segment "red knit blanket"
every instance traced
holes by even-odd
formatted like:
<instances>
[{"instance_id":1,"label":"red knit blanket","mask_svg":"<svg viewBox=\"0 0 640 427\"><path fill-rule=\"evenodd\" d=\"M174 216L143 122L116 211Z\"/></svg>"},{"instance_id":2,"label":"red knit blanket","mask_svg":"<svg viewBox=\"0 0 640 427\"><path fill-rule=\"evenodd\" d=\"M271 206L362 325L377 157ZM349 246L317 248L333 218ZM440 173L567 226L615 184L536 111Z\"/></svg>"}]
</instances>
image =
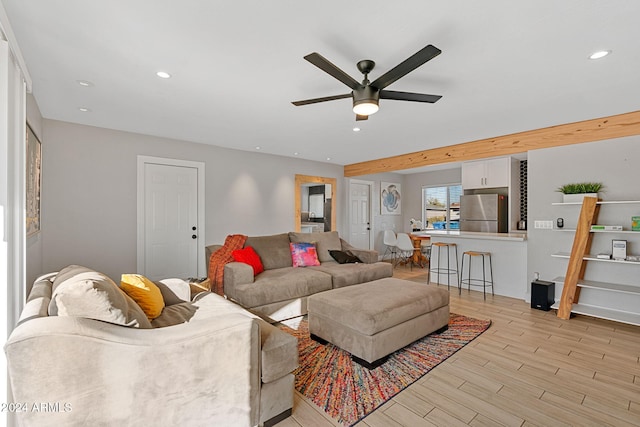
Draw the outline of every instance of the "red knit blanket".
<instances>
[{"instance_id":1,"label":"red knit blanket","mask_svg":"<svg viewBox=\"0 0 640 427\"><path fill-rule=\"evenodd\" d=\"M233 262L232 251L239 249L242 249L247 238L247 235L234 234L227 236L223 245L223 246L213 253L210 257L209 263L208 276L211 281L211 290L220 295L224 295L224 267L228 262Z\"/></svg>"}]
</instances>

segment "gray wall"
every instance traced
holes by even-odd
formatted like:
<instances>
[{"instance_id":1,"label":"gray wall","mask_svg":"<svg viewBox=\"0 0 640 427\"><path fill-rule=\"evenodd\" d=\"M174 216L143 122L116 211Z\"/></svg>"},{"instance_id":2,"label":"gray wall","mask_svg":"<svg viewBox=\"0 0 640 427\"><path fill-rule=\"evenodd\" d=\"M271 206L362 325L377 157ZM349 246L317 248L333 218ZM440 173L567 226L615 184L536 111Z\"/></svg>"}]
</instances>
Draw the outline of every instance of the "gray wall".
<instances>
[{"instance_id":1,"label":"gray wall","mask_svg":"<svg viewBox=\"0 0 640 427\"><path fill-rule=\"evenodd\" d=\"M337 178L338 230L345 237L349 178L343 178L342 167L329 164L241 151L48 120L44 120L42 137L44 162L43 169L42 232L28 242L27 254L29 283L40 273L56 270L70 263L86 264L117 278L120 273L136 271L136 157L142 155L201 161L206 164L206 244L221 243L228 233L256 235L276 233L291 230L293 226L293 180L296 173ZM640 200L640 191L636 184L638 173L634 159L640 158L640 136L533 151L528 153L528 233L527 278L539 271L541 279L551 280L565 274L567 261L551 257L551 253L571 250L573 234L567 231L533 229L534 221L563 217L567 228L574 228L579 211L578 206L552 206L562 199L556 188L565 183L584 181L602 181L605 187L601 197L606 200ZM374 248L383 253L382 235L384 230L410 231L409 218L421 218L421 190L423 186L460 183L460 167L449 169L409 175L390 173L361 176L353 179L374 182L372 199ZM589 262L587 273L591 279L636 283L637 267L625 265L614 268ZM402 183L402 215L380 215L380 181ZM628 228L631 215L640 215L640 205L610 207L605 205L600 210L600 223L621 224ZM624 307L627 302L610 293L603 295L582 292L581 301L604 300ZM594 241L593 252L610 250L611 235L598 235ZM640 254L640 237L629 236L629 253Z\"/></svg>"},{"instance_id":2,"label":"gray wall","mask_svg":"<svg viewBox=\"0 0 640 427\"><path fill-rule=\"evenodd\" d=\"M396 232L404 231L403 222L404 224L404 212L406 200L404 185L404 175L393 173L380 173L354 177L350 179L345 179L345 188L349 189L349 184L352 179L356 181L368 181L373 183L371 201L372 217L373 249L378 251L381 257L386 249L383 242L383 236L384 230L390 229ZM398 183L402 185L401 202L402 202L401 215L382 215L380 202L381 182ZM348 191L345 191L344 207L349 206ZM345 219L349 213L346 208L344 210Z\"/></svg>"},{"instance_id":3,"label":"gray wall","mask_svg":"<svg viewBox=\"0 0 640 427\"><path fill-rule=\"evenodd\" d=\"M294 224L294 174L316 175L338 179L337 200L342 200L343 167L326 163L227 149L211 146L49 120L44 120L42 221L42 272L55 271L69 264L81 264L101 271L116 279L123 273L136 272L136 164L138 155L142 155L204 162L206 169L205 195L206 199L206 244L222 243L228 234L262 235L290 231ZM337 212L338 231L342 229L343 217L340 205Z\"/></svg>"},{"instance_id":4,"label":"gray wall","mask_svg":"<svg viewBox=\"0 0 640 427\"><path fill-rule=\"evenodd\" d=\"M604 200L640 200L640 188L637 184L639 175L638 162L640 156L640 135L625 138L532 151L528 153L528 277L532 277L534 272L539 272L542 280L553 280L556 276L565 276L568 260L550 257L553 252L571 252L574 233L568 231L533 229L534 220L556 220L559 216L565 219L565 228L575 228L580 210L580 205L556 206L551 203L562 201L562 195L555 191L560 185L576 182L602 182L605 186L599 197ZM588 262L585 277L589 279L638 285L638 265L614 265L607 263ZM601 205L597 223L622 225L629 230L632 215L640 215L640 204L626 205ZM637 300L609 292L583 291L579 301L597 305L604 301L621 309L626 308L637 312ZM591 253L611 252L611 239L619 238L629 240L628 254L640 254L640 236L605 234L594 235ZM557 298L561 295L561 287L556 287ZM636 308L628 308L632 300Z\"/></svg>"},{"instance_id":5,"label":"gray wall","mask_svg":"<svg viewBox=\"0 0 640 427\"><path fill-rule=\"evenodd\" d=\"M433 186L456 185L461 184L461 166L456 166L450 169L435 171L406 175L405 180L405 187L404 191L406 195L404 208L406 206L404 213L405 220L403 224L405 231L410 232L411 228L409 222L411 218L418 220L422 220L422 188Z\"/></svg>"},{"instance_id":6,"label":"gray wall","mask_svg":"<svg viewBox=\"0 0 640 427\"><path fill-rule=\"evenodd\" d=\"M374 174L355 177L352 179L373 182L372 211L372 216L374 239L374 249L382 254L385 250L383 239L384 230L390 229L396 232L411 232L410 218L420 219L422 214L421 208L422 200L422 186L429 186L459 184L461 180L461 168L457 166L449 169L413 174L385 173ZM402 206L400 215L381 215L380 200L381 182L400 183L402 187L401 200ZM345 185L348 189L350 179L347 178ZM343 206L349 206L346 198ZM345 219L348 212L344 211Z\"/></svg>"}]
</instances>

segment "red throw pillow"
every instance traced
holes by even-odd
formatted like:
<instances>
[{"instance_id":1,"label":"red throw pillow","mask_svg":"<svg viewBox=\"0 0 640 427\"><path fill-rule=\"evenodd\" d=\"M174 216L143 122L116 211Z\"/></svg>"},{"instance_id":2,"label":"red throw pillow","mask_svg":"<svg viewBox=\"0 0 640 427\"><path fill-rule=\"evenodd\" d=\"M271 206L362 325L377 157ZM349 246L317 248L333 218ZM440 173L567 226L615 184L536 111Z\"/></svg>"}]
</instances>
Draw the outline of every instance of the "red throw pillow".
<instances>
[{"instance_id":1,"label":"red throw pillow","mask_svg":"<svg viewBox=\"0 0 640 427\"><path fill-rule=\"evenodd\" d=\"M263 265L259 256L251 246L248 246L242 249L232 251L232 256L235 261L245 263L249 265L253 268L254 272L254 276L264 271Z\"/></svg>"}]
</instances>

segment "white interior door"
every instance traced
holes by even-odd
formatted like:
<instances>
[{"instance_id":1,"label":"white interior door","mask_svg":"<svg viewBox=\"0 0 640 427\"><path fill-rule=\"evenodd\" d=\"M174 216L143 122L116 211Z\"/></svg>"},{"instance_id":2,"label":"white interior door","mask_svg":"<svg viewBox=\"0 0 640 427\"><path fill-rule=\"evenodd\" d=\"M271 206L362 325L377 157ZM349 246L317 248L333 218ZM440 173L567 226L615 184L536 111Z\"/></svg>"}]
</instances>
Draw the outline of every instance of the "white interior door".
<instances>
[{"instance_id":1,"label":"white interior door","mask_svg":"<svg viewBox=\"0 0 640 427\"><path fill-rule=\"evenodd\" d=\"M199 219L199 168L190 166L149 162L142 162L139 178L143 180L143 194L139 195L139 219L143 222L138 224L139 234L142 230L142 242L138 242L139 248L138 270L148 278L155 280L171 277L188 278L202 275L199 266L199 246L200 235L204 235Z\"/></svg>"},{"instance_id":2,"label":"white interior door","mask_svg":"<svg viewBox=\"0 0 640 427\"><path fill-rule=\"evenodd\" d=\"M350 182L350 236L349 243L357 248L370 249L371 241L370 197L370 184Z\"/></svg>"}]
</instances>

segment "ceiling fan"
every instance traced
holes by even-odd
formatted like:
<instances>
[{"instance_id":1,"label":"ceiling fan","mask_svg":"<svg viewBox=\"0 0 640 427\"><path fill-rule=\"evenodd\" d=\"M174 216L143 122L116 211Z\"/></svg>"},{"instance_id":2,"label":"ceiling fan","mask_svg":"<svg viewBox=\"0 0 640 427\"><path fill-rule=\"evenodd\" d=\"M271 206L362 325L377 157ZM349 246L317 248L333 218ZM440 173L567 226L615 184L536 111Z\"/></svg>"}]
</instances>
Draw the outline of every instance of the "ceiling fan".
<instances>
[{"instance_id":1,"label":"ceiling fan","mask_svg":"<svg viewBox=\"0 0 640 427\"><path fill-rule=\"evenodd\" d=\"M365 75L361 84L322 56L315 52L305 56L304 59L326 72L352 89L351 93L291 102L295 105L299 106L340 99L353 98L353 110L356 115L356 120L367 120L368 116L378 111L379 99L389 99L406 101L434 103L443 96L415 93L383 90L388 86L441 53L441 50L432 45L428 45L372 82L368 81L368 74L375 68L375 62L371 60L362 60L357 63L357 68Z\"/></svg>"}]
</instances>

